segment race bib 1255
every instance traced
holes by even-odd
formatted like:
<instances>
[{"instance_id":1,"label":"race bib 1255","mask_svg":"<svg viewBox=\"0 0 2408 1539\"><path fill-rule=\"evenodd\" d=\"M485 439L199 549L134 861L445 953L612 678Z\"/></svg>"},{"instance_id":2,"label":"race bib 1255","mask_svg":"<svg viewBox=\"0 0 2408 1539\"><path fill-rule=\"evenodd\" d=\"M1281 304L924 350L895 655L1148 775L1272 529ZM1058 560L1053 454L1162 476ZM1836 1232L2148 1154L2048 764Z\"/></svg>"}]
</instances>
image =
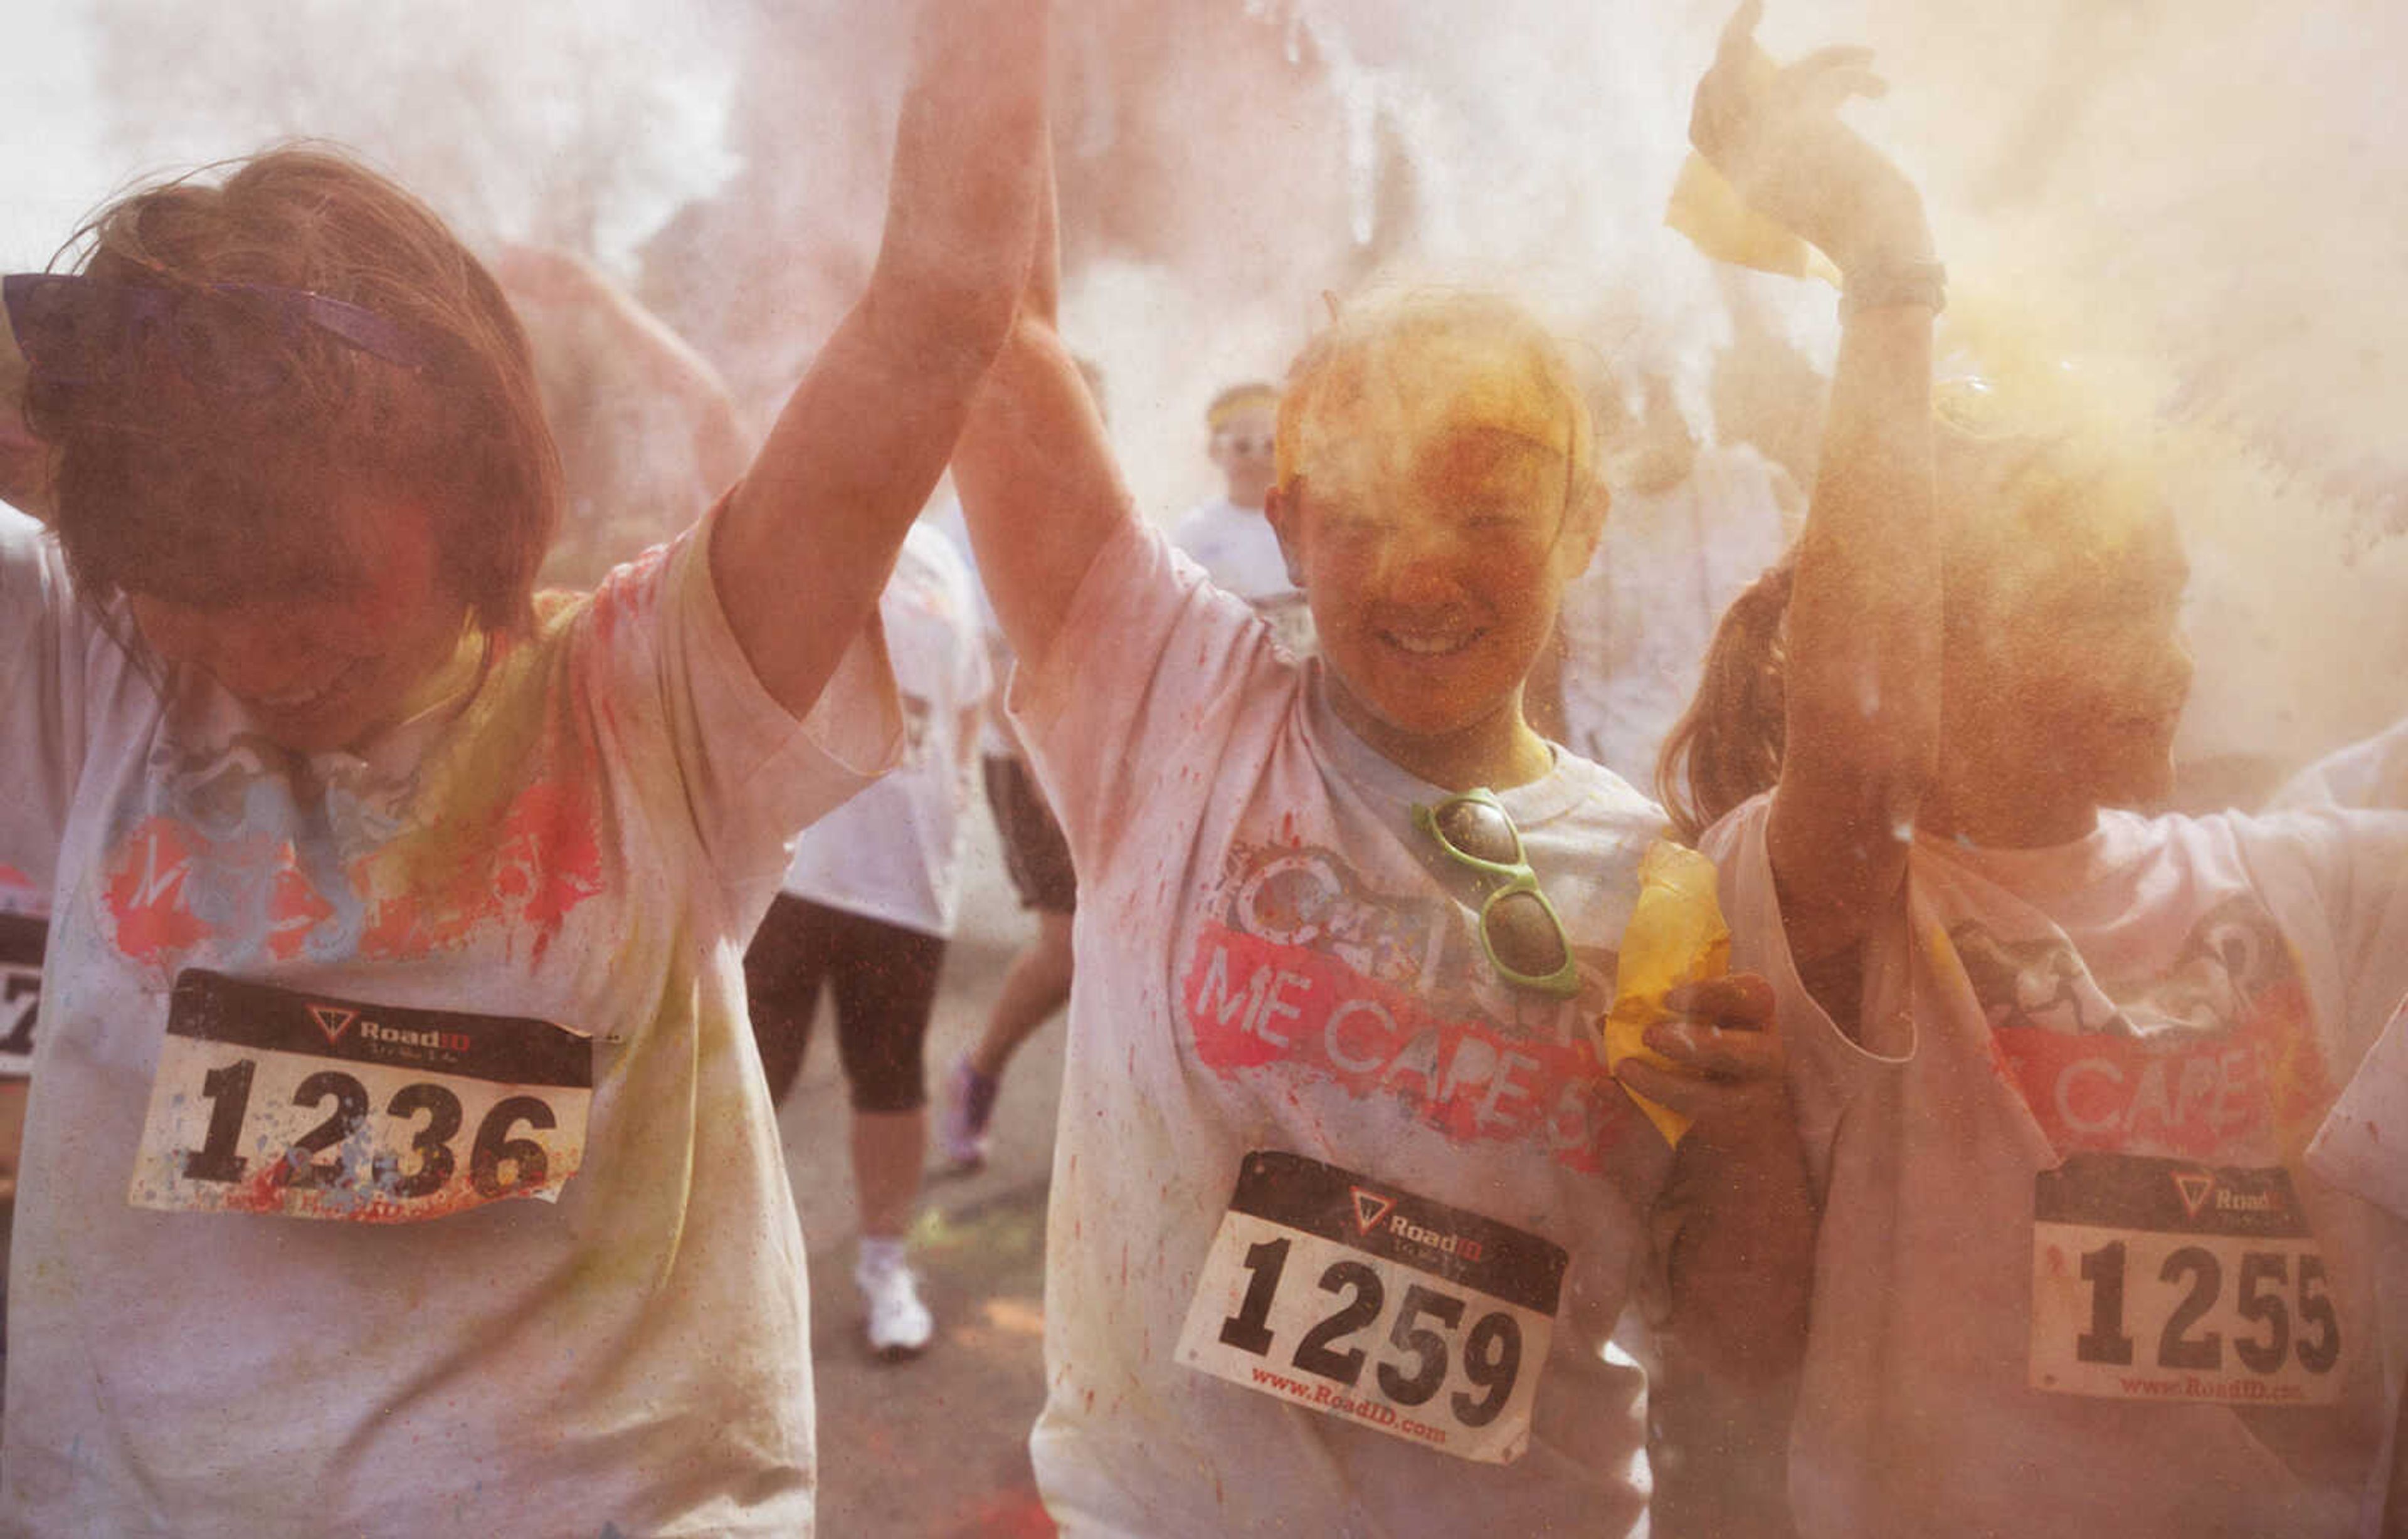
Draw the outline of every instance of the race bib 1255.
<instances>
[{"instance_id":1,"label":"race bib 1255","mask_svg":"<svg viewBox=\"0 0 2408 1539\"><path fill-rule=\"evenodd\" d=\"M507 1197L555 1198L580 1163L592 1091L591 1039L543 1020L390 1006L288 990L195 969L179 975L128 1199L136 1206L171 1210L251 1212L367 1222L400 1222L437 1218Z\"/></svg>"},{"instance_id":2,"label":"race bib 1255","mask_svg":"<svg viewBox=\"0 0 2408 1539\"><path fill-rule=\"evenodd\" d=\"M1532 1403L1547 1355L1568 1254L1549 1240L1295 1154L1261 1150L1248 1155L1201 1276L1177 1350L1180 1362L1237 1385L1463 1459L1511 1462L1527 1447Z\"/></svg>"},{"instance_id":3,"label":"race bib 1255","mask_svg":"<svg viewBox=\"0 0 2408 1539\"><path fill-rule=\"evenodd\" d=\"M2262 1405L2329 1404L2339 1397L2349 1342L2329 1290L2325 1260L2285 1169L2209 1166L2178 1160L2083 1152L2039 1176L2036 1191L2029 1383L2038 1389L2129 1400Z\"/></svg>"}]
</instances>

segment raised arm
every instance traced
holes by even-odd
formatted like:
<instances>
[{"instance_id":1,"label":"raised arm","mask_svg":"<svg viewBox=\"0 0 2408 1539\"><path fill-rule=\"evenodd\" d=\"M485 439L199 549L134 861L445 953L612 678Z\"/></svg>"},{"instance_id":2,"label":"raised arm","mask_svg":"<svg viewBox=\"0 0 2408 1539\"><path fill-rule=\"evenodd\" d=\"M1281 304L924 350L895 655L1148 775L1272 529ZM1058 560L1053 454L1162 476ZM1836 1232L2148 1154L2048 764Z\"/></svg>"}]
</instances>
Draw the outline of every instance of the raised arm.
<instances>
[{"instance_id":1,"label":"raised arm","mask_svg":"<svg viewBox=\"0 0 2408 1539\"><path fill-rule=\"evenodd\" d=\"M1932 486L1931 334L1940 291L1921 195L1900 171L1836 118L1846 96L1881 91L1863 50L1829 49L1777 70L1752 40L1761 0L1749 0L1731 20L1715 64L1696 93L1692 139L1752 205L1823 249L1845 275L1844 321L1819 466L1786 621L1785 740L1768 837L1790 949L1804 965L1850 948L1898 893L1917 806L1933 772L1939 730L1941 572Z\"/></svg>"},{"instance_id":2,"label":"raised arm","mask_svg":"<svg viewBox=\"0 0 2408 1539\"><path fill-rule=\"evenodd\" d=\"M919 22L911 82L901 112L882 247L868 284L795 392L717 523L710 553L713 578L734 632L765 687L797 717L809 711L848 646L872 615L906 530L939 478L982 377L1005 340L1027 268L1042 176L1049 0L924 0Z\"/></svg>"},{"instance_id":3,"label":"raised arm","mask_svg":"<svg viewBox=\"0 0 2408 1539\"><path fill-rule=\"evenodd\" d=\"M1060 263L1050 159L1035 255L1009 340L978 398L955 452L953 469L980 567L1000 625L1021 660L1035 665L1049 656L1082 579L1098 551L1134 514L1098 412L1055 327Z\"/></svg>"}]
</instances>

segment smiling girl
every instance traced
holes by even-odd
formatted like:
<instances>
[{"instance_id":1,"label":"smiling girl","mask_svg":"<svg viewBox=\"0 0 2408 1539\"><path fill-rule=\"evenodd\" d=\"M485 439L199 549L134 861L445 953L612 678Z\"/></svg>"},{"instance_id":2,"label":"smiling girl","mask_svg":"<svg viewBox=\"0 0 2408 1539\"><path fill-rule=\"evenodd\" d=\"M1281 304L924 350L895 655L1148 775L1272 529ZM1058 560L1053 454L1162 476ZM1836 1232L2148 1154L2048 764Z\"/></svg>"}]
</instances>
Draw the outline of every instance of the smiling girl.
<instances>
[{"instance_id":1,"label":"smiling girl","mask_svg":"<svg viewBox=\"0 0 2408 1539\"><path fill-rule=\"evenodd\" d=\"M1813 1217L1759 979L1698 990L1652 1034L1673 1066L1624 1065L1624 1083L1698 1119L1675 1151L1598 1065L1594 1041L1660 810L1613 776L1542 740L1522 712L1522 686L1605 516L1585 407L1555 341L1510 303L1460 293L1412 293L1350 306L1293 365L1278 408L1276 483L1266 506L1320 634L1320 658L1300 663L1245 605L1215 591L1136 518L1054 323L1050 246L956 454L955 470L996 608L1022 660L1010 703L1081 870L1078 968L1048 1234L1047 1403L1031 1443L1040 1490L1068 1533L1628 1532L1646 1518L1643 1375L1609 1339L1631 1307L1727 1382L1776 1380L1795 1362ZM1907 341L1851 352L1832 429L1835 505L1912 476L1861 416L1927 364ZM1858 234L1868 262L1895 257L1869 203ZM1863 324L1910 337L1928 311L1899 321L1871 308ZM1830 156L1814 164L1843 179L1886 168Z\"/></svg>"}]
</instances>

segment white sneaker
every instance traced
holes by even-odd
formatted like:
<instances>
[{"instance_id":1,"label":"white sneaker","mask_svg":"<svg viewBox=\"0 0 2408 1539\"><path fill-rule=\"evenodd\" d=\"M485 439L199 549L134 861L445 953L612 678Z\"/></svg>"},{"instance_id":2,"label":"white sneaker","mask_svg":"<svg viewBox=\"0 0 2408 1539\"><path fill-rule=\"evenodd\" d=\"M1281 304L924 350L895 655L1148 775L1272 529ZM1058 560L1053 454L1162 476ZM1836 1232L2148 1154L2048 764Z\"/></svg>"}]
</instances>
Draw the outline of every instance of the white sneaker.
<instances>
[{"instance_id":1,"label":"white sneaker","mask_svg":"<svg viewBox=\"0 0 2408 1539\"><path fill-rule=\"evenodd\" d=\"M884 1360L900 1361L916 1356L927 1347L933 1335L933 1318L918 1295L914 1275L907 1264L881 1265L858 1261L853 1275L867 1311L867 1338L872 1353Z\"/></svg>"}]
</instances>

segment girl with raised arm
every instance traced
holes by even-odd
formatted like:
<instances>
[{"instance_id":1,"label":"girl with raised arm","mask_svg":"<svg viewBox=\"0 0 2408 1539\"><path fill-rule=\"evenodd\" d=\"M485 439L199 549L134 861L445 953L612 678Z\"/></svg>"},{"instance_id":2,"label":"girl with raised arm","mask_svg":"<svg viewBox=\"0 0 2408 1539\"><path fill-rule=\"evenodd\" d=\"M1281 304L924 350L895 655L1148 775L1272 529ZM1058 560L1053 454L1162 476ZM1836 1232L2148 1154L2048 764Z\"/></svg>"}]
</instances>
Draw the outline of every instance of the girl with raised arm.
<instances>
[{"instance_id":1,"label":"girl with raised arm","mask_svg":"<svg viewBox=\"0 0 2408 1539\"><path fill-rule=\"evenodd\" d=\"M1734 36L1725 94L1700 93L1698 141L1758 207L1832 253L1849 276L1830 443L1887 441L1894 480L1867 480L1862 456L1829 456L1799 548L1725 617L1698 701L1665 752L1665 799L1719 864L1739 961L1775 985L1798 1111L1823 1209L1810 1334L1787 1478L1799 1530L1808 1537L1941 1533L2340 1534L2354 1531L2382 1429L2382 1349L2369 1307L2363 1209L2306 1172L2300 1151L2400 984L2403 825L2396 819L2143 817L2171 787L2170 748L2191 670L2175 625L2186 570L2172 523L2136 451L2091 416L1962 381L1928 399L1928 337L1939 297L1914 196L1893 172L1816 191L1793 164L1799 143L1771 73ZM1857 206L1891 209L1878 262L1845 251L1826 220ZM1849 366L1875 352L1893 360L1876 393Z\"/></svg>"},{"instance_id":2,"label":"girl with raised arm","mask_svg":"<svg viewBox=\"0 0 2408 1539\"><path fill-rule=\"evenodd\" d=\"M287 149L126 197L94 221L76 272L7 278L7 311L29 364L28 414L57 468L57 540L9 534L0 551L0 720L11 837L62 846L34 1111L21 1186L1 1529L46 1534L796 1534L811 1527L814 1467L804 1261L769 1101L745 1022L739 959L799 826L849 795L888 762L898 723L873 608L898 544L940 469L1023 285L1039 173L1046 7L1031 0L932 3L900 131L885 239L874 275L742 480L692 531L571 603L538 604L531 583L557 511L558 472L522 331L488 274L423 204L347 157Z\"/></svg>"},{"instance_id":3,"label":"girl with raised arm","mask_svg":"<svg viewBox=\"0 0 2408 1539\"><path fill-rule=\"evenodd\" d=\"M1555 342L1512 305L1455 292L1416 292L1349 306L1293 365L1278 410L1275 487L1266 506L1318 629L1320 658L1300 663L1246 606L1219 592L1136 518L1053 321L1053 252L1041 246L1022 312L956 454L955 473L996 609L1022 659L1011 705L1082 874L1070 1044L1049 1225L1048 1400L1031 1444L1043 1497L1068 1533L1628 1532L1644 1523L1648 1488L1638 1367L1608 1339L1634 1305L1706 1370L1738 1382L1779 1379L1796 1361L1813 1218L1761 980L1728 978L1682 997L1652 1033L1669 1066L1625 1062L1624 1085L1697 1120L1675 1148L1598 1066L1595 1038L1660 811L1615 777L1543 741L1524 720L1521 691L1565 581L1585 566L1604 514L1585 409ZM1899 344L1851 358L1854 395L1904 392L1925 365L1904 321ZM1862 487L1914 478L1878 438L1839 446Z\"/></svg>"}]
</instances>

